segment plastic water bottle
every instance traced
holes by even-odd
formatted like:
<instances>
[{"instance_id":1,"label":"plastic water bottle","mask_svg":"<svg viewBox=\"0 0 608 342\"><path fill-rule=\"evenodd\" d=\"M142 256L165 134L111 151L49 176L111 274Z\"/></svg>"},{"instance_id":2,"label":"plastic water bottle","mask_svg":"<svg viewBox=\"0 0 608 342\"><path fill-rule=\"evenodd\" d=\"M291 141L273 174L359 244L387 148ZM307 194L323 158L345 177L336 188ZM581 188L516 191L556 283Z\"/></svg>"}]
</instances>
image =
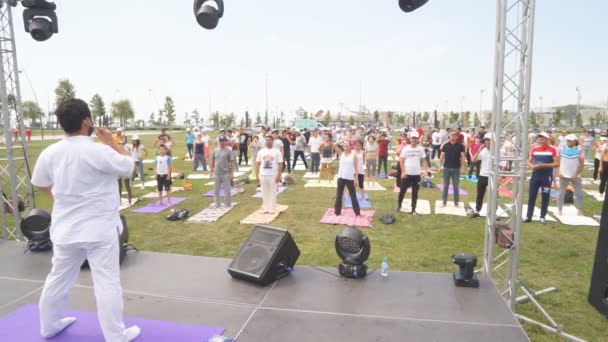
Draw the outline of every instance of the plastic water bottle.
<instances>
[{"instance_id":1,"label":"plastic water bottle","mask_svg":"<svg viewBox=\"0 0 608 342\"><path fill-rule=\"evenodd\" d=\"M380 273L382 277L388 277L388 269L389 271L388 259L385 257L384 257L381 263L381 269Z\"/></svg>"}]
</instances>

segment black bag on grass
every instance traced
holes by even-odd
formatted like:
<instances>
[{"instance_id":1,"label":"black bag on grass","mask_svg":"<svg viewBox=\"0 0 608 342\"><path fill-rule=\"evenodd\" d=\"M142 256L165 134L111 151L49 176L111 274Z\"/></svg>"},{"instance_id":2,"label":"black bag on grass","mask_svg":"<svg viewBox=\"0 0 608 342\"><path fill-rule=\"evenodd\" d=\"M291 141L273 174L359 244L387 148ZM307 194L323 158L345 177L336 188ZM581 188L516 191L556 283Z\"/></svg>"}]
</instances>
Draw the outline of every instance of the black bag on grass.
<instances>
[{"instance_id":1,"label":"black bag on grass","mask_svg":"<svg viewBox=\"0 0 608 342\"><path fill-rule=\"evenodd\" d=\"M172 210L171 212L166 218L167 220L172 221L182 221L186 219L189 215L189 211L188 210L183 208L178 208L180 209Z\"/></svg>"}]
</instances>

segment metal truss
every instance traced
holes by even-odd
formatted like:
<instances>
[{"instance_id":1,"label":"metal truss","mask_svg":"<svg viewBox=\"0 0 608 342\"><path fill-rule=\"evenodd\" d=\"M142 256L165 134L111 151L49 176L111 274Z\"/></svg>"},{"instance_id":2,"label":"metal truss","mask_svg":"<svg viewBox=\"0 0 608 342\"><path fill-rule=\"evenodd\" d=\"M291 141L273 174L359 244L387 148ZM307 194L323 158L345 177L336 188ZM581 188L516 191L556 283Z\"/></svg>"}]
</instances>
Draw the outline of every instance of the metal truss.
<instances>
[{"instance_id":1,"label":"metal truss","mask_svg":"<svg viewBox=\"0 0 608 342\"><path fill-rule=\"evenodd\" d=\"M21 239L21 233L18 227L21 218L19 209L19 202L21 201L26 210L34 207L33 189L30 180L30 173L28 157L28 147L25 135L25 128L22 117L21 96L19 84L19 71L17 61L12 14L12 6L4 5L0 10L0 57L1 61L0 74L0 99L1 103L0 112L2 118L1 122L3 129L5 146L0 146L0 187L2 191L0 214L0 222L2 226L2 239ZM13 128L17 128L19 133L15 139L12 133Z\"/></svg>"},{"instance_id":2,"label":"metal truss","mask_svg":"<svg viewBox=\"0 0 608 342\"><path fill-rule=\"evenodd\" d=\"M549 323L548 325L519 314L515 316L525 322L538 325L547 331L574 341L584 341L576 337L565 333L562 326L556 323L536 299L539 294L555 291L555 287L535 292L529 289L519 276L520 249L520 238L524 202L524 192L529 146L528 133L529 125L535 9L536 0L497 0L497 24L495 44L495 65L493 90L493 109L491 127L491 170L489 179L488 212L485 226L484 259L483 271L495 282L512 311L516 313L516 304L530 300ZM509 242L510 247L499 253L495 248L496 236L497 232ZM507 224L512 233L512 238L496 228L497 220ZM502 196L511 202L502 207L499 201ZM518 291L523 292L524 296L518 297Z\"/></svg>"}]
</instances>

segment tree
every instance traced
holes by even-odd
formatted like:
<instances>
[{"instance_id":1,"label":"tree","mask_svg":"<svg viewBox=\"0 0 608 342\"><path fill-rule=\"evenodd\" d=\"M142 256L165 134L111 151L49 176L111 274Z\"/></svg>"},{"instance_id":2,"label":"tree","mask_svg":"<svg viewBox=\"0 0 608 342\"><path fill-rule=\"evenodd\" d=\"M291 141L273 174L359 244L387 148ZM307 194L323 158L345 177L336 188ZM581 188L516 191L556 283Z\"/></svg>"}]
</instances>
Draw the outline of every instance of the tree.
<instances>
[{"instance_id":1,"label":"tree","mask_svg":"<svg viewBox=\"0 0 608 342\"><path fill-rule=\"evenodd\" d=\"M375 112L374 110L373 117L374 123L378 123L380 119L380 113L376 110Z\"/></svg>"},{"instance_id":2,"label":"tree","mask_svg":"<svg viewBox=\"0 0 608 342\"><path fill-rule=\"evenodd\" d=\"M37 120L40 120L40 126L42 123L42 118L44 115L36 103L32 101L24 101L22 105L22 113L23 117L29 121L29 126L35 126Z\"/></svg>"},{"instance_id":3,"label":"tree","mask_svg":"<svg viewBox=\"0 0 608 342\"><path fill-rule=\"evenodd\" d=\"M463 118L463 126L470 126L471 117L471 113L472 112L468 111L464 113Z\"/></svg>"},{"instance_id":4,"label":"tree","mask_svg":"<svg viewBox=\"0 0 608 342\"><path fill-rule=\"evenodd\" d=\"M246 111L245 114L245 125L246 127L250 127L251 126L251 122L250 117L248 111Z\"/></svg>"},{"instance_id":5,"label":"tree","mask_svg":"<svg viewBox=\"0 0 608 342\"><path fill-rule=\"evenodd\" d=\"M167 96L166 98L165 96L165 102L163 108L167 123L168 126L171 126L175 121L176 117L175 112L175 108L174 103L171 97Z\"/></svg>"},{"instance_id":6,"label":"tree","mask_svg":"<svg viewBox=\"0 0 608 342\"><path fill-rule=\"evenodd\" d=\"M442 123L442 127L445 127L449 119L448 120L448 116L447 114L443 114L442 117L441 121Z\"/></svg>"},{"instance_id":7,"label":"tree","mask_svg":"<svg viewBox=\"0 0 608 342\"><path fill-rule=\"evenodd\" d=\"M76 95L74 85L67 79L60 79L58 85L55 89L55 97L56 95L55 106L56 108L64 101L68 99L75 98Z\"/></svg>"},{"instance_id":8,"label":"tree","mask_svg":"<svg viewBox=\"0 0 608 342\"><path fill-rule=\"evenodd\" d=\"M258 112L256 116L255 124L258 125L256 124L261 124L262 122L260 113Z\"/></svg>"},{"instance_id":9,"label":"tree","mask_svg":"<svg viewBox=\"0 0 608 342\"><path fill-rule=\"evenodd\" d=\"M597 125L606 124L606 116L604 116L599 112L597 112L595 116L595 121Z\"/></svg>"},{"instance_id":10,"label":"tree","mask_svg":"<svg viewBox=\"0 0 608 342\"><path fill-rule=\"evenodd\" d=\"M575 126L578 128L582 128L583 126L583 120L582 116L580 112L578 112L575 119Z\"/></svg>"},{"instance_id":11,"label":"tree","mask_svg":"<svg viewBox=\"0 0 608 342\"><path fill-rule=\"evenodd\" d=\"M268 125L268 112L265 112L264 123L266 125Z\"/></svg>"},{"instance_id":12,"label":"tree","mask_svg":"<svg viewBox=\"0 0 608 342\"><path fill-rule=\"evenodd\" d=\"M529 119L530 126L535 127L539 124L537 124L537 119L536 115L534 111L531 111L530 116L530 121Z\"/></svg>"},{"instance_id":13,"label":"tree","mask_svg":"<svg viewBox=\"0 0 608 342\"><path fill-rule=\"evenodd\" d=\"M194 109L191 114L191 120L193 121L194 125L198 127L199 126L201 125L201 121L200 114L198 110L199 109Z\"/></svg>"},{"instance_id":14,"label":"tree","mask_svg":"<svg viewBox=\"0 0 608 342\"><path fill-rule=\"evenodd\" d=\"M457 122L459 118L459 113L450 112L449 121L450 124L453 124Z\"/></svg>"},{"instance_id":15,"label":"tree","mask_svg":"<svg viewBox=\"0 0 608 342\"><path fill-rule=\"evenodd\" d=\"M17 102L16 98L14 94L8 94L7 97L7 99L9 110L15 111L16 113L17 109Z\"/></svg>"},{"instance_id":16,"label":"tree","mask_svg":"<svg viewBox=\"0 0 608 342\"><path fill-rule=\"evenodd\" d=\"M154 126L152 125L156 125L155 117L155 113L153 112L151 113L150 114L149 119L148 121L149 125Z\"/></svg>"},{"instance_id":17,"label":"tree","mask_svg":"<svg viewBox=\"0 0 608 342\"><path fill-rule=\"evenodd\" d=\"M158 112L158 116L157 125L162 126L164 125L164 114L162 110L159 110Z\"/></svg>"},{"instance_id":18,"label":"tree","mask_svg":"<svg viewBox=\"0 0 608 342\"><path fill-rule=\"evenodd\" d=\"M210 121L212 122L214 127L216 130L219 129L220 121L220 117L218 112L213 112L210 117Z\"/></svg>"},{"instance_id":19,"label":"tree","mask_svg":"<svg viewBox=\"0 0 608 342\"><path fill-rule=\"evenodd\" d=\"M509 121L509 117L510 118L509 112L508 110L504 110L502 119L503 123L502 121L503 128Z\"/></svg>"},{"instance_id":20,"label":"tree","mask_svg":"<svg viewBox=\"0 0 608 342\"><path fill-rule=\"evenodd\" d=\"M554 114L553 125L558 126L559 126L563 118L563 114L561 110L559 108Z\"/></svg>"},{"instance_id":21,"label":"tree","mask_svg":"<svg viewBox=\"0 0 608 342\"><path fill-rule=\"evenodd\" d=\"M541 113L537 115L536 119L537 123L539 126L543 126L545 123L545 118L543 113Z\"/></svg>"},{"instance_id":22,"label":"tree","mask_svg":"<svg viewBox=\"0 0 608 342\"><path fill-rule=\"evenodd\" d=\"M323 122L325 126L329 126L329 125L331 121L331 116L328 110L325 114L325 116Z\"/></svg>"},{"instance_id":23,"label":"tree","mask_svg":"<svg viewBox=\"0 0 608 342\"><path fill-rule=\"evenodd\" d=\"M124 127L129 119L134 119L135 114L129 99L124 99L112 104L112 108L111 113L113 119L118 119L120 127Z\"/></svg>"},{"instance_id":24,"label":"tree","mask_svg":"<svg viewBox=\"0 0 608 342\"><path fill-rule=\"evenodd\" d=\"M355 124L355 120L354 116L350 115L352 116L349 116L349 120L348 121L349 125L351 125L351 126Z\"/></svg>"},{"instance_id":25,"label":"tree","mask_svg":"<svg viewBox=\"0 0 608 342\"><path fill-rule=\"evenodd\" d=\"M102 126L103 124L104 119L106 115L106 111L105 104L103 100L99 94L95 94L92 98L90 102L91 113L93 120L99 122L99 126Z\"/></svg>"},{"instance_id":26,"label":"tree","mask_svg":"<svg viewBox=\"0 0 608 342\"><path fill-rule=\"evenodd\" d=\"M475 112L474 115L473 122L473 126L475 127L479 127L480 125L480 121L479 116L477 112Z\"/></svg>"},{"instance_id":27,"label":"tree","mask_svg":"<svg viewBox=\"0 0 608 342\"><path fill-rule=\"evenodd\" d=\"M190 127L192 125L190 117L190 114L187 112L185 112L184 119L184 126Z\"/></svg>"},{"instance_id":28,"label":"tree","mask_svg":"<svg viewBox=\"0 0 608 342\"><path fill-rule=\"evenodd\" d=\"M595 119L594 117L590 117L589 122L591 127L595 127Z\"/></svg>"},{"instance_id":29,"label":"tree","mask_svg":"<svg viewBox=\"0 0 608 342\"><path fill-rule=\"evenodd\" d=\"M428 123L430 117L430 113L428 112L424 112L423 116L422 117L422 122L427 123Z\"/></svg>"},{"instance_id":30,"label":"tree","mask_svg":"<svg viewBox=\"0 0 608 342\"><path fill-rule=\"evenodd\" d=\"M240 128L244 128L245 126L245 122L244 118L241 117L239 126Z\"/></svg>"}]
</instances>

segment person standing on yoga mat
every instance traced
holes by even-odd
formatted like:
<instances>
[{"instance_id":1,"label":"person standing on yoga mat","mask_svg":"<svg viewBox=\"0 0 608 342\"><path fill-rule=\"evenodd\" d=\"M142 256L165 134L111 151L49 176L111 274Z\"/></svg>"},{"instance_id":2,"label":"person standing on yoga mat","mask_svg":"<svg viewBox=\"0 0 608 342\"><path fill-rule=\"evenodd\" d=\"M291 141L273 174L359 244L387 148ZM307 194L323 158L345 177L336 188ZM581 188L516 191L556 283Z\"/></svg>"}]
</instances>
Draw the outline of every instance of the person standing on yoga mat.
<instances>
[{"instance_id":1,"label":"person standing on yoga mat","mask_svg":"<svg viewBox=\"0 0 608 342\"><path fill-rule=\"evenodd\" d=\"M350 143L344 143L343 147L345 151L341 152L338 147L336 152L339 156L339 163L337 187L334 209L335 209L335 215L341 216L343 197L345 187L347 188L351 199L352 206L356 216L360 216L360 209L354 183L355 178L358 177L359 171L358 169L359 165L356 153L350 149Z\"/></svg>"},{"instance_id":2,"label":"person standing on yoga mat","mask_svg":"<svg viewBox=\"0 0 608 342\"><path fill-rule=\"evenodd\" d=\"M304 136L302 135L300 131L296 131L295 134L296 136L295 141L295 145L293 161L292 169L296 170L295 169L298 157L300 157L303 163L306 170L308 169L308 166L305 155L306 145L306 140Z\"/></svg>"},{"instance_id":3,"label":"person standing on yoga mat","mask_svg":"<svg viewBox=\"0 0 608 342\"><path fill-rule=\"evenodd\" d=\"M364 161L366 160L365 150L362 149L362 140L356 139L354 143L355 151L356 156L358 165L358 173L357 178L358 184L357 184L360 191L360 198L363 202L365 199L365 189L364 185L365 173L365 165Z\"/></svg>"},{"instance_id":4,"label":"person standing on yoga mat","mask_svg":"<svg viewBox=\"0 0 608 342\"><path fill-rule=\"evenodd\" d=\"M459 183L460 175L465 175L465 148L463 144L458 142L458 134L455 132L450 132L448 141L441 148L440 164L438 170L440 173L443 167L443 186L442 203L441 208L446 207L447 204L450 179L452 180L454 201L455 207L459 207Z\"/></svg>"},{"instance_id":5,"label":"person standing on yoga mat","mask_svg":"<svg viewBox=\"0 0 608 342\"><path fill-rule=\"evenodd\" d=\"M261 149L258 153L256 161L256 180L260 185L260 189L262 196L262 209L264 213L269 213L277 211L277 194L278 190L277 185L281 182L281 178L283 167L283 154L277 149L273 147L274 137L268 134L265 138L265 148Z\"/></svg>"},{"instance_id":6,"label":"person standing on yoga mat","mask_svg":"<svg viewBox=\"0 0 608 342\"><path fill-rule=\"evenodd\" d=\"M390 142L390 139L388 139L386 132L382 132L382 133L378 135L378 139L377 143L378 145L377 153L378 157L378 176L380 175L383 164L384 166L384 175L388 175L388 165L387 167L389 153L388 150Z\"/></svg>"},{"instance_id":7,"label":"person standing on yoga mat","mask_svg":"<svg viewBox=\"0 0 608 342\"><path fill-rule=\"evenodd\" d=\"M412 188L411 214L417 216L416 207L420 185L422 178L422 171L424 167L424 174L428 173L428 166L426 160L426 152L424 148L418 145L419 136L417 131L413 131L410 136L410 145L403 147L399 156L399 160L401 171L400 191L398 197L397 213L401 211L403 200L408 188Z\"/></svg>"},{"instance_id":8,"label":"person standing on yoga mat","mask_svg":"<svg viewBox=\"0 0 608 342\"><path fill-rule=\"evenodd\" d=\"M333 179L333 173L332 164L334 160L333 156L335 152L340 151L335 144L331 143L331 137L327 133L324 137L324 141L319 148L321 154L320 167L318 179L320 183L322 176L324 168L327 174L327 180L331 182Z\"/></svg>"},{"instance_id":9,"label":"person standing on yoga mat","mask_svg":"<svg viewBox=\"0 0 608 342\"><path fill-rule=\"evenodd\" d=\"M186 133L185 139L188 153L190 159L193 159L193 149L194 145L195 135L192 133L191 128L187 128Z\"/></svg>"},{"instance_id":10,"label":"person standing on yoga mat","mask_svg":"<svg viewBox=\"0 0 608 342\"><path fill-rule=\"evenodd\" d=\"M205 156L205 143L203 142L201 133L197 133L193 145L194 154L193 165L193 172L197 171L198 167L202 167L204 173L207 171L207 164Z\"/></svg>"},{"instance_id":11,"label":"person standing on yoga mat","mask_svg":"<svg viewBox=\"0 0 608 342\"><path fill-rule=\"evenodd\" d=\"M137 325L126 329L123 320L123 301L120 280L118 237L123 228L119 215L119 201L116 178L131 176L134 169L133 159L112 137L107 129L96 129L96 135L103 144L95 143L90 136L95 130L87 103L79 99L69 99L61 103L56 110L57 120L67 135L64 139L47 147L39 156L30 182L53 199L50 235L53 245L52 268L46 279L39 303L41 335L45 338L53 337L75 322L76 317L64 317L64 312L68 307L70 290L76 283L81 266L86 259L89 263L93 281L98 318L106 342L121 342L134 340L141 333Z\"/></svg>"},{"instance_id":12,"label":"person standing on yoga mat","mask_svg":"<svg viewBox=\"0 0 608 342\"><path fill-rule=\"evenodd\" d=\"M536 146L531 150L527 166L533 170L529 184L529 197L526 218L523 222L527 223L531 222L535 207L536 198L540 189L542 193L541 196L540 224L546 224L545 218L548 210L551 186L553 179L553 169L559 167L559 161L557 157L557 151L554 146L549 145L549 134L542 132L537 135L536 142Z\"/></svg>"},{"instance_id":13,"label":"person standing on yoga mat","mask_svg":"<svg viewBox=\"0 0 608 342\"><path fill-rule=\"evenodd\" d=\"M557 204L559 212L558 214L561 216L565 197L569 183L573 185L574 191L574 199L576 207L578 211L577 213L580 217L582 214L583 198L582 179L580 176L584 166L584 156L583 152L579 146L576 146L577 138L573 133L566 136L566 147L560 148L557 158L560 167L557 170L557 175L559 178L560 190Z\"/></svg>"},{"instance_id":14,"label":"person standing on yoga mat","mask_svg":"<svg viewBox=\"0 0 608 342\"><path fill-rule=\"evenodd\" d=\"M472 218L476 218L480 217L480 212L483 205L483 201L488 184L488 178L490 175L490 149L491 139L490 134L486 134L484 138L484 143L476 152L472 157L471 162L474 164L479 163L480 166L479 171L477 186L477 190L476 205ZM476 137L477 141L480 137Z\"/></svg>"},{"instance_id":15,"label":"person standing on yoga mat","mask_svg":"<svg viewBox=\"0 0 608 342\"><path fill-rule=\"evenodd\" d=\"M167 204L170 205L171 203L170 193L171 189L172 160L172 157L167 154L167 150L166 146L161 144L159 147L159 155L157 155L154 161L154 175L157 182L157 188L159 196L159 205L163 206L163 198L162 194L164 189L166 193L167 200Z\"/></svg>"},{"instance_id":16,"label":"person standing on yoga mat","mask_svg":"<svg viewBox=\"0 0 608 342\"><path fill-rule=\"evenodd\" d=\"M215 202L215 208L220 208L220 194L222 187L224 191L224 203L227 208L231 207L231 193L235 164L235 160L232 149L228 145L229 139L225 136L219 136L218 139L219 147L212 153L210 165L210 177L214 178Z\"/></svg>"}]
</instances>

